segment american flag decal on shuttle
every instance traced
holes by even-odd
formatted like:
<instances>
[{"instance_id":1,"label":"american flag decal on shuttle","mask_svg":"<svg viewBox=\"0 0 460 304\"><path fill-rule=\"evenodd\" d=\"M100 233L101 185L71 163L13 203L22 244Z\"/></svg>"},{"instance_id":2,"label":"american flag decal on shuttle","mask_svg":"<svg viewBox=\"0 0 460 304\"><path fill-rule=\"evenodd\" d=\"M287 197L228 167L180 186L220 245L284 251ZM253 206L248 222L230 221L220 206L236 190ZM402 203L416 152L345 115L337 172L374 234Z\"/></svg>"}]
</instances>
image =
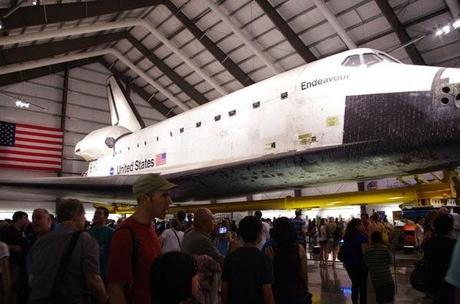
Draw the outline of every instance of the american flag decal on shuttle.
<instances>
[{"instance_id":1,"label":"american flag decal on shuttle","mask_svg":"<svg viewBox=\"0 0 460 304\"><path fill-rule=\"evenodd\" d=\"M155 162L156 166L165 165L167 161L167 153L160 153L162 154L157 154L155 158Z\"/></svg>"}]
</instances>

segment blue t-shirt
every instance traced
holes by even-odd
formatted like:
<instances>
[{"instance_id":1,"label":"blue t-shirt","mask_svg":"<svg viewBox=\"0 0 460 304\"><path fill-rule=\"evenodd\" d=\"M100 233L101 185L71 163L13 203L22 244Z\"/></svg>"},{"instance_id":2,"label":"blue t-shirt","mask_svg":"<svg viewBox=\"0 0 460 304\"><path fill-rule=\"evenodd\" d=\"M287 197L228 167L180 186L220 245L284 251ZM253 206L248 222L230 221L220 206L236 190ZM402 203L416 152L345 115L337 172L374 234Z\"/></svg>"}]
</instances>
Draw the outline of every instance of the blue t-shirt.
<instances>
[{"instance_id":1,"label":"blue t-shirt","mask_svg":"<svg viewBox=\"0 0 460 304\"><path fill-rule=\"evenodd\" d=\"M364 262L363 261L363 257L362 244L366 244L368 240L363 234L360 233L356 235L351 239L348 239L344 240L344 248L345 252L344 257L344 264L348 266L354 266L359 265Z\"/></svg>"},{"instance_id":2,"label":"blue t-shirt","mask_svg":"<svg viewBox=\"0 0 460 304\"><path fill-rule=\"evenodd\" d=\"M450 266L447 273L445 280L452 285L458 288L460 288L460 238L458 238L452 255Z\"/></svg>"}]
</instances>

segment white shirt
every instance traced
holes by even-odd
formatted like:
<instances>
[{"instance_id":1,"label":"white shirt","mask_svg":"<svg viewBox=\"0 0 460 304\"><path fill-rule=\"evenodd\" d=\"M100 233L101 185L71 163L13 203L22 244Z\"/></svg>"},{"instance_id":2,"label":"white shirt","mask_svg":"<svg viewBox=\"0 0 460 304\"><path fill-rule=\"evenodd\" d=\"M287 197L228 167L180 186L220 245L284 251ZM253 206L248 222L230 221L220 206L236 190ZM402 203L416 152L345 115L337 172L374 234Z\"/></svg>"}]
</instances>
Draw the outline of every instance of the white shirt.
<instances>
[{"instance_id":1,"label":"white shirt","mask_svg":"<svg viewBox=\"0 0 460 304\"><path fill-rule=\"evenodd\" d=\"M162 241L162 254L173 251L181 251L181 248L183 240L184 232L180 231L173 230L171 227L170 229L166 229L161 235L160 238Z\"/></svg>"},{"instance_id":2,"label":"white shirt","mask_svg":"<svg viewBox=\"0 0 460 304\"><path fill-rule=\"evenodd\" d=\"M269 239L270 237L269 231L270 229L270 225L266 222L262 222L262 234L263 238L265 241Z\"/></svg>"},{"instance_id":3,"label":"white shirt","mask_svg":"<svg viewBox=\"0 0 460 304\"><path fill-rule=\"evenodd\" d=\"M270 225L267 223L263 221L262 222L262 238L260 242L257 246L258 249L261 251L265 243L270 237L269 231L270 229Z\"/></svg>"}]
</instances>

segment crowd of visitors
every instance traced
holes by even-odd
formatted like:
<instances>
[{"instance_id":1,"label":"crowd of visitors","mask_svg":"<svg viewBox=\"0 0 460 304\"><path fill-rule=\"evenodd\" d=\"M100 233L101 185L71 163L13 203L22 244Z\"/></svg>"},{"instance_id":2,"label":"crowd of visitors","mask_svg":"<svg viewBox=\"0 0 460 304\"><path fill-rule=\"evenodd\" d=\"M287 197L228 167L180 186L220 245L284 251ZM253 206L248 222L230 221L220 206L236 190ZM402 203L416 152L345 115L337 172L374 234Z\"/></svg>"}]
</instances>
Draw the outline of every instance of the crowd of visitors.
<instances>
[{"instance_id":1,"label":"crowd of visitors","mask_svg":"<svg viewBox=\"0 0 460 304\"><path fill-rule=\"evenodd\" d=\"M351 281L351 303L367 303L368 275L373 286L377 303L393 303L395 299L395 282L390 268L393 260L391 249L393 226L376 213L352 219L347 223L341 219L329 217L306 220L298 209L293 218L264 219L260 211L241 219L238 223L225 217L217 223L210 209L201 208L190 214L180 211L167 221L156 221L164 219L171 200L170 191L175 185L155 174L139 177L132 187L138 204L135 213L123 221L108 221L109 211L103 207L96 207L91 225L86 221L84 206L80 201L72 199L63 200L57 205L56 220L45 208L34 209L30 224L27 213L20 211L14 213L11 223L4 221L0 223L0 268L2 282L0 286L0 303L82 303L162 303L208 304L254 303L309 304L312 300L308 285L308 272L307 253L318 256L321 271L341 261ZM445 207L415 221L415 243L422 254L425 268L426 293L434 303L460 303L460 244L453 235L453 219Z\"/></svg>"}]
</instances>

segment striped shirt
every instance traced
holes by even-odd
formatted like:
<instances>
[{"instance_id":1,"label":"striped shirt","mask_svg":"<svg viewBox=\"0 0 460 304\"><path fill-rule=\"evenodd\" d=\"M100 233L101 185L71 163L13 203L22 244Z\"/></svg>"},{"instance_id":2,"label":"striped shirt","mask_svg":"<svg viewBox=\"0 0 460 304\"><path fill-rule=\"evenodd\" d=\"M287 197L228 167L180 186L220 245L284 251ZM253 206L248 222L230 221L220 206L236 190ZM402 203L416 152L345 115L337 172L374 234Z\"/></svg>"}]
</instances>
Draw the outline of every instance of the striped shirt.
<instances>
[{"instance_id":1,"label":"striped shirt","mask_svg":"<svg viewBox=\"0 0 460 304\"><path fill-rule=\"evenodd\" d=\"M393 284L393 280L392 275L390 269L391 260L391 256L390 252L387 247L381 244L372 244L364 254L364 261L368 267L372 282L375 287L388 285Z\"/></svg>"}]
</instances>

